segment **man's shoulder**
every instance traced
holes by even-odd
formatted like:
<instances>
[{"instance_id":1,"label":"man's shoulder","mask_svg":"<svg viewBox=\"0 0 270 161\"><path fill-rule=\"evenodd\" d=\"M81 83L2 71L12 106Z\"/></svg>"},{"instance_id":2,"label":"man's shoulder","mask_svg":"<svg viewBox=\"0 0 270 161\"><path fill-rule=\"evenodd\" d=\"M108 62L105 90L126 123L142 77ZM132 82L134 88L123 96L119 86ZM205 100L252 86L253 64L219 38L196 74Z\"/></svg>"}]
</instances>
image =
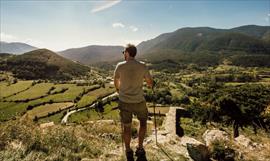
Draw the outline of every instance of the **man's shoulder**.
<instances>
[{"instance_id":1,"label":"man's shoulder","mask_svg":"<svg viewBox=\"0 0 270 161\"><path fill-rule=\"evenodd\" d=\"M145 65L147 64L143 61L137 61L141 64Z\"/></svg>"},{"instance_id":2,"label":"man's shoulder","mask_svg":"<svg viewBox=\"0 0 270 161\"><path fill-rule=\"evenodd\" d=\"M127 61L120 61L122 62L118 62L116 66L117 67L119 67L127 63L125 62Z\"/></svg>"}]
</instances>

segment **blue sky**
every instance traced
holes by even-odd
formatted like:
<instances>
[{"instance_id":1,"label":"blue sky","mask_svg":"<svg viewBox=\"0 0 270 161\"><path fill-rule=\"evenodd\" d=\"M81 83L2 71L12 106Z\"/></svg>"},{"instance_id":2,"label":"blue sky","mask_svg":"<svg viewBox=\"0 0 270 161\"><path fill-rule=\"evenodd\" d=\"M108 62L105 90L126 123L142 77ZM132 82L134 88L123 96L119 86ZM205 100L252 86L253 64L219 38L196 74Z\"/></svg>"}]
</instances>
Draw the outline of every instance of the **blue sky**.
<instances>
[{"instance_id":1,"label":"blue sky","mask_svg":"<svg viewBox=\"0 0 270 161\"><path fill-rule=\"evenodd\" d=\"M165 32L170 32L183 27L196 27L207 26L217 28L231 28L243 25L253 24L266 26L270 24L270 0L187 0L123 0L97 1L83 0L79 1L71 0L46 1L30 0L26 1L22 0L0 0L1 26L1 41L13 42L16 41L25 42L31 45L56 51L63 50L69 48L80 47L90 45L124 45L129 42L136 44L142 41L151 39Z\"/></svg>"}]
</instances>

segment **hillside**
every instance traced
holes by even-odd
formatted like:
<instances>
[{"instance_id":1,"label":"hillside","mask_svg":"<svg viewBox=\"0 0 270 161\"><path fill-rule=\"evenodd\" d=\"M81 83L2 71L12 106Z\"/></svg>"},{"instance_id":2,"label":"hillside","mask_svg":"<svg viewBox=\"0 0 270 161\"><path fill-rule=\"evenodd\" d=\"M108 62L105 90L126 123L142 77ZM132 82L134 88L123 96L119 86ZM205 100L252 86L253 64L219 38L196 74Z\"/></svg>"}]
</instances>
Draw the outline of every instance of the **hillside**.
<instances>
[{"instance_id":1,"label":"hillside","mask_svg":"<svg viewBox=\"0 0 270 161\"><path fill-rule=\"evenodd\" d=\"M87 47L69 49L64 51L59 52L60 55L69 59L80 62L87 65L92 64L94 64L98 62L102 62L119 60L122 56L121 51L122 51L124 47L120 46L100 46L94 45L92 46L85 46Z\"/></svg>"},{"instance_id":2,"label":"hillside","mask_svg":"<svg viewBox=\"0 0 270 161\"><path fill-rule=\"evenodd\" d=\"M171 33L163 34L155 38L141 43L137 46L139 51L142 53L141 58L146 59L153 62L166 60L167 59L173 60L179 63L195 63L208 65L219 64L225 59L232 59L231 56L234 55L251 55L249 54L259 56L264 55L261 59L265 61L265 54L268 55L266 60L270 59L269 52L270 54L270 45L268 36L270 32L270 26L261 26L249 25L230 29L218 29L206 27L188 28L182 28ZM208 59L214 59L214 61L204 62ZM265 62L263 64L269 65L269 63ZM194 59L198 59L198 61L194 61ZM245 64L240 64L245 66Z\"/></svg>"},{"instance_id":3,"label":"hillside","mask_svg":"<svg viewBox=\"0 0 270 161\"><path fill-rule=\"evenodd\" d=\"M3 61L3 58L1 63L0 70L12 71L12 72L16 77L26 79L70 79L75 76L80 76L86 74L89 69L87 66L84 66L62 57L51 51L46 49L39 49L20 55L11 55Z\"/></svg>"},{"instance_id":4,"label":"hillside","mask_svg":"<svg viewBox=\"0 0 270 161\"><path fill-rule=\"evenodd\" d=\"M26 52L33 51L31 50L36 50L37 48L27 44L18 42L7 43L7 42L0 41L0 53L7 53L18 54L22 54Z\"/></svg>"}]
</instances>

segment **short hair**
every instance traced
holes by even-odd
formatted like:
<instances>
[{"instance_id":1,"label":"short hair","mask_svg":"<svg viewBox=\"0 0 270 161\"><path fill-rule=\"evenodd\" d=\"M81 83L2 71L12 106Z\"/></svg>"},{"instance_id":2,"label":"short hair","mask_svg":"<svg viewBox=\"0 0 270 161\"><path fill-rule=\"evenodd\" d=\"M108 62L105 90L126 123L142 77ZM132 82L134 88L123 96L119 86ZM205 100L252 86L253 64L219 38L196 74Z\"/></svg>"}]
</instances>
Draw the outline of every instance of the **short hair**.
<instances>
[{"instance_id":1,"label":"short hair","mask_svg":"<svg viewBox=\"0 0 270 161\"><path fill-rule=\"evenodd\" d=\"M137 52L137 47L136 49L135 45L131 44L127 44L125 48L125 52L126 50L129 54L129 56L134 57L136 56Z\"/></svg>"}]
</instances>

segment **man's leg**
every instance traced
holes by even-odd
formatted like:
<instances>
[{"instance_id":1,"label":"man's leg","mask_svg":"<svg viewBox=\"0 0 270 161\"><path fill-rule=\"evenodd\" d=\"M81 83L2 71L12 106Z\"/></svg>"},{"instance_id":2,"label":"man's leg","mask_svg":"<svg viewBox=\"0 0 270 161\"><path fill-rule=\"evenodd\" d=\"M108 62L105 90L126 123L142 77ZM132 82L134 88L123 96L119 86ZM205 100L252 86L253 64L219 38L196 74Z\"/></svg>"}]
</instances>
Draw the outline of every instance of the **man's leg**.
<instances>
[{"instance_id":1,"label":"man's leg","mask_svg":"<svg viewBox=\"0 0 270 161\"><path fill-rule=\"evenodd\" d=\"M123 122L124 130L123 138L124 140L127 153L129 151L131 151L130 145L131 139L131 123L127 124L124 124Z\"/></svg>"},{"instance_id":2,"label":"man's leg","mask_svg":"<svg viewBox=\"0 0 270 161\"><path fill-rule=\"evenodd\" d=\"M147 128L147 120L140 120L139 136L138 140L139 148L143 148L143 143Z\"/></svg>"}]
</instances>

